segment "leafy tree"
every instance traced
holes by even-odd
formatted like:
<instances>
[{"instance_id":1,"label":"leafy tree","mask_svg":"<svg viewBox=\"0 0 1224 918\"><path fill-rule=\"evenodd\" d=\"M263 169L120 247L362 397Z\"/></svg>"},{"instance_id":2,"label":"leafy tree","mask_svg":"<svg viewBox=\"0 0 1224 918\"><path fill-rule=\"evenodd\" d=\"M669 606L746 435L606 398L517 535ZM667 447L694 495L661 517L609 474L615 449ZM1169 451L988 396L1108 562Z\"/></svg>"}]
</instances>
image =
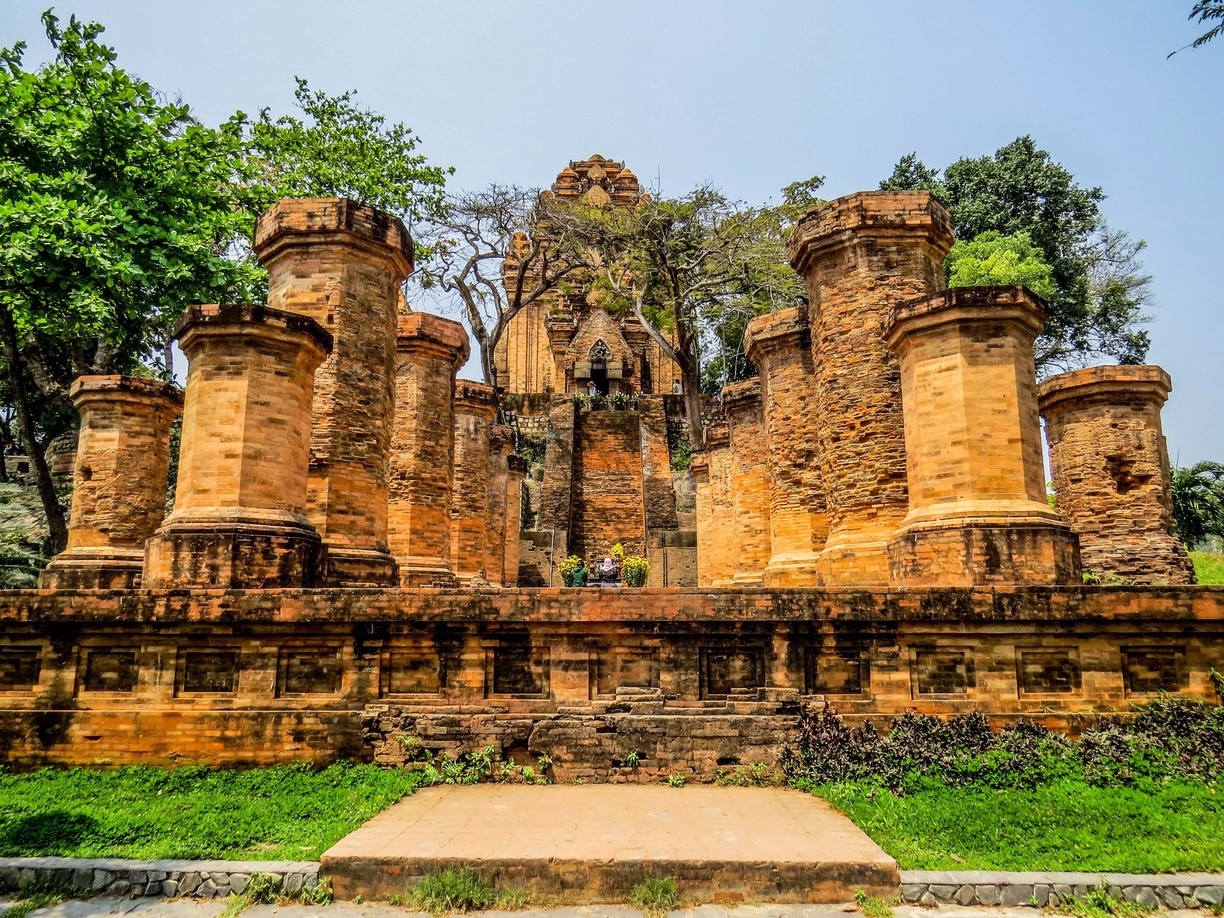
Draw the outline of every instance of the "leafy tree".
<instances>
[{"instance_id":1,"label":"leafy tree","mask_svg":"<svg viewBox=\"0 0 1224 918\"><path fill-rule=\"evenodd\" d=\"M1187 48L1197 48L1208 43L1224 31L1224 3L1219 0L1197 0L1188 16L1191 21L1197 20L1200 25L1204 25L1210 22L1216 22L1208 30L1188 45L1169 53L1166 58L1170 58L1176 53Z\"/></svg>"},{"instance_id":2,"label":"leafy tree","mask_svg":"<svg viewBox=\"0 0 1224 918\"><path fill-rule=\"evenodd\" d=\"M269 109L263 109L250 128L250 146L257 202L265 207L284 197L346 197L397 215L410 226L444 215L444 184L454 168L431 165L416 149L420 140L402 123L387 124L384 116L357 105L355 90L334 96L311 90L306 79L296 77L295 100L307 121L291 115L273 119Z\"/></svg>"},{"instance_id":3,"label":"leafy tree","mask_svg":"<svg viewBox=\"0 0 1224 918\"><path fill-rule=\"evenodd\" d=\"M66 386L81 373L127 372L152 356L159 331L189 303L241 298L257 279L251 265L221 257L227 244L249 223L235 176L242 171L244 143L238 118L212 130L197 123L183 104L163 102L149 85L115 66L115 52L97 41L103 27L71 19L66 28L49 12L42 19L56 57L37 71L23 68L24 44L0 51L0 362L17 417L17 432L30 456L55 547L63 547L67 530L43 453L46 443L73 424Z\"/></svg>"},{"instance_id":4,"label":"leafy tree","mask_svg":"<svg viewBox=\"0 0 1224 918\"><path fill-rule=\"evenodd\" d=\"M1054 293L1052 270L1026 232L1005 236L995 231L987 231L968 241L956 241L947 258L948 282L949 287L1022 284L1046 300Z\"/></svg>"},{"instance_id":5,"label":"leafy tree","mask_svg":"<svg viewBox=\"0 0 1224 918\"><path fill-rule=\"evenodd\" d=\"M1173 467L1171 479L1174 523L1179 537L1188 548L1200 543L1209 536L1224 536L1224 464L1210 461L1204 461L1187 468Z\"/></svg>"},{"instance_id":6,"label":"leafy tree","mask_svg":"<svg viewBox=\"0 0 1224 918\"><path fill-rule=\"evenodd\" d=\"M425 290L436 290L457 297L463 317L479 348L484 382L496 384L494 353L511 320L524 309L560 287L572 275L580 274L587 267L588 253L573 234L550 232L557 205L551 196L541 196L540 191L493 184L484 190L448 196L424 240L431 254L414 278Z\"/></svg>"},{"instance_id":7,"label":"leafy tree","mask_svg":"<svg viewBox=\"0 0 1224 918\"><path fill-rule=\"evenodd\" d=\"M1148 276L1141 273L1138 256L1145 244L1106 226L1098 207L1104 196L1099 187L1081 188L1070 173L1026 135L999 149L993 156L957 160L941 172L924 165L913 153L903 157L881 188L887 190L929 190L950 206L958 239L971 243L984 233L994 232L1006 237L1026 233L1051 271L1050 318L1037 344L1037 367L1046 371L1069 368L1106 356L1124 363L1142 363L1149 345L1148 334L1139 327L1146 319L1143 310L1149 297Z\"/></svg>"},{"instance_id":8,"label":"leafy tree","mask_svg":"<svg viewBox=\"0 0 1224 918\"><path fill-rule=\"evenodd\" d=\"M683 197L647 199L634 209L566 207L553 217L556 231L570 233L596 254L597 290L607 294L610 307L631 311L665 355L679 365L684 391L690 442L701 443L701 345L703 336L733 320L793 304L801 294L801 285L785 259L784 217L777 209L752 207L729 199L710 186L701 186Z\"/></svg>"}]
</instances>

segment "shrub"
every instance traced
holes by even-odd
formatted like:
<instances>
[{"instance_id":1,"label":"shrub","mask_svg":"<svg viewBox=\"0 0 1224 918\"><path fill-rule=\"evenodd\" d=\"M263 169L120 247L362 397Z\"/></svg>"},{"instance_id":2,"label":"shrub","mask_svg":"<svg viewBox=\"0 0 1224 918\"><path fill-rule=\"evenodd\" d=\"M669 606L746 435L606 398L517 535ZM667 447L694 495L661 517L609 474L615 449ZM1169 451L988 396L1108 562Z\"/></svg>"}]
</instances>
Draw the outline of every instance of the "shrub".
<instances>
[{"instance_id":1,"label":"shrub","mask_svg":"<svg viewBox=\"0 0 1224 918\"><path fill-rule=\"evenodd\" d=\"M618 565L622 563L625 557L625 549L621 543L617 543L611 548L610 556L614 562Z\"/></svg>"},{"instance_id":2,"label":"shrub","mask_svg":"<svg viewBox=\"0 0 1224 918\"><path fill-rule=\"evenodd\" d=\"M647 560L639 556L631 556L624 559L622 566L622 578L625 584L631 587L641 587L645 585L649 574L649 564Z\"/></svg>"},{"instance_id":3,"label":"shrub","mask_svg":"<svg viewBox=\"0 0 1224 918\"><path fill-rule=\"evenodd\" d=\"M434 914L489 909L496 901L497 897L493 885L486 879L470 869L448 869L437 875L427 877L410 890L409 899L414 906Z\"/></svg>"},{"instance_id":4,"label":"shrub","mask_svg":"<svg viewBox=\"0 0 1224 918\"><path fill-rule=\"evenodd\" d=\"M571 555L558 563L558 571L565 586L569 587L573 587L573 578L574 572L581 562L581 558L576 555Z\"/></svg>"},{"instance_id":5,"label":"shrub","mask_svg":"<svg viewBox=\"0 0 1224 918\"><path fill-rule=\"evenodd\" d=\"M628 897L629 904L651 915L663 914L680 906L679 897L674 878L668 877L647 877L634 886Z\"/></svg>"}]
</instances>

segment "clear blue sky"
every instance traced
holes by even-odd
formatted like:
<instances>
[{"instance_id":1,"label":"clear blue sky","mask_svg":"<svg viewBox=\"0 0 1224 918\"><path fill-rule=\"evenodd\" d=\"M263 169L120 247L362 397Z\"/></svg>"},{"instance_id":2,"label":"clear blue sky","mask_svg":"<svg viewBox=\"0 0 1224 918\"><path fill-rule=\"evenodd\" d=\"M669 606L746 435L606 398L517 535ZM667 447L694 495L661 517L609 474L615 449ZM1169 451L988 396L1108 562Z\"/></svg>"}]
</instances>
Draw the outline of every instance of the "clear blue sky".
<instances>
[{"instance_id":1,"label":"clear blue sky","mask_svg":"<svg viewBox=\"0 0 1224 918\"><path fill-rule=\"evenodd\" d=\"M81 0L55 9L104 23L121 62L167 94L180 94L204 122L216 123L237 109L289 111L295 74L330 92L356 88L363 103L416 130L431 161L456 166L453 187L478 187L492 181L545 186L567 161L597 153L626 161L642 180L678 194L705 180L746 201L763 202L791 181L823 173L828 197L876 187L900 156L914 149L931 166L987 153L1026 132L1085 184L1103 186L1107 221L1149 242L1145 265L1155 277L1151 359L1173 374L1175 389L1164 415L1171 456L1183 465L1208 457L1224 461L1220 258L1224 248L1224 108L1224 40L1165 59L1202 31L1185 19L1193 0L1027 0L1017 3L958 0L792 0L623 0L606 4L528 0L518 3L223 0ZM0 44L26 39L31 63L49 55L38 18L45 2L5 0L0 7Z\"/></svg>"}]
</instances>

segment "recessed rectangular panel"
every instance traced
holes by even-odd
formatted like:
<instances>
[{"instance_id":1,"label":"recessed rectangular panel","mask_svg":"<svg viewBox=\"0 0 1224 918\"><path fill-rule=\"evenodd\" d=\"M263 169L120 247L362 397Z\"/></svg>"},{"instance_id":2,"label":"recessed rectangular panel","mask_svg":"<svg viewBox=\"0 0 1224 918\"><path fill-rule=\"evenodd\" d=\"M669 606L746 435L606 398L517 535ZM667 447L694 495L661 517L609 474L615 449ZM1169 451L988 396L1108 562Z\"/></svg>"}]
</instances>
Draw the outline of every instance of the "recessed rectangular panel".
<instances>
[{"instance_id":1,"label":"recessed rectangular panel","mask_svg":"<svg viewBox=\"0 0 1224 918\"><path fill-rule=\"evenodd\" d=\"M41 670L41 650L37 648L13 648L0 651L0 691L27 691L33 689L38 683Z\"/></svg>"},{"instance_id":2,"label":"recessed rectangular panel","mask_svg":"<svg viewBox=\"0 0 1224 918\"><path fill-rule=\"evenodd\" d=\"M805 655L806 694L835 695L860 695L865 691L869 678L866 652L836 653L821 653L812 648Z\"/></svg>"},{"instance_id":3,"label":"recessed rectangular panel","mask_svg":"<svg viewBox=\"0 0 1224 918\"><path fill-rule=\"evenodd\" d=\"M604 650L599 653L596 661L597 677L596 692L601 695L611 695L616 693L617 689L654 689L659 687L659 676L657 654L653 651L636 651L614 648Z\"/></svg>"},{"instance_id":4,"label":"recessed rectangular panel","mask_svg":"<svg viewBox=\"0 0 1224 918\"><path fill-rule=\"evenodd\" d=\"M307 649L303 650L283 650L281 658L281 694L334 694L340 691L342 669L339 654L334 650Z\"/></svg>"},{"instance_id":5,"label":"recessed rectangular panel","mask_svg":"<svg viewBox=\"0 0 1224 918\"><path fill-rule=\"evenodd\" d=\"M1017 658L1018 680L1022 694L1068 694L1078 691L1081 686L1081 669L1076 655L1071 650L1021 650Z\"/></svg>"},{"instance_id":6,"label":"recessed rectangular panel","mask_svg":"<svg viewBox=\"0 0 1224 918\"><path fill-rule=\"evenodd\" d=\"M114 692L129 693L134 691L138 680L137 654L135 650L110 651L106 650L87 650L83 679L83 687L86 692Z\"/></svg>"},{"instance_id":7,"label":"recessed rectangular panel","mask_svg":"<svg viewBox=\"0 0 1224 918\"><path fill-rule=\"evenodd\" d=\"M393 650L386 654L384 672L384 681L385 691L390 694L438 694L441 686L439 655L435 652L423 650Z\"/></svg>"},{"instance_id":8,"label":"recessed rectangular panel","mask_svg":"<svg viewBox=\"0 0 1224 918\"><path fill-rule=\"evenodd\" d=\"M976 685L975 665L970 651L935 648L918 648L914 650L912 679L917 694L965 694Z\"/></svg>"},{"instance_id":9,"label":"recessed rectangular panel","mask_svg":"<svg viewBox=\"0 0 1224 918\"><path fill-rule=\"evenodd\" d=\"M1126 649L1123 654L1125 689L1127 694L1148 694L1181 691L1187 683L1183 654L1177 650L1149 649Z\"/></svg>"},{"instance_id":10,"label":"recessed rectangular panel","mask_svg":"<svg viewBox=\"0 0 1224 918\"><path fill-rule=\"evenodd\" d=\"M235 650L188 650L180 652L180 691L184 693L223 694L232 694L236 692L239 667L239 653Z\"/></svg>"},{"instance_id":11,"label":"recessed rectangular panel","mask_svg":"<svg viewBox=\"0 0 1224 918\"><path fill-rule=\"evenodd\" d=\"M541 697L549 694L549 662L547 648L536 648L528 640L501 641L492 651L492 690L494 695L511 695Z\"/></svg>"},{"instance_id":12,"label":"recessed rectangular panel","mask_svg":"<svg viewBox=\"0 0 1224 918\"><path fill-rule=\"evenodd\" d=\"M737 695L755 696L765 685L764 656L762 652L729 648L711 648L702 653L702 697L715 698Z\"/></svg>"}]
</instances>

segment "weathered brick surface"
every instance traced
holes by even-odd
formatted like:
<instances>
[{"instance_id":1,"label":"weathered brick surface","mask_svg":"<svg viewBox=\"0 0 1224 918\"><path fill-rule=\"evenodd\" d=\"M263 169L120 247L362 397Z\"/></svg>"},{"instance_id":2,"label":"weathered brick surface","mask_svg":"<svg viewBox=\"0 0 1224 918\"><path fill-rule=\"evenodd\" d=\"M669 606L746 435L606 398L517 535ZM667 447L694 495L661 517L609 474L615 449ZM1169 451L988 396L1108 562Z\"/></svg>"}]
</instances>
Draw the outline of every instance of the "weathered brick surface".
<instances>
[{"instance_id":1,"label":"weathered brick surface","mask_svg":"<svg viewBox=\"0 0 1224 918\"><path fill-rule=\"evenodd\" d=\"M542 484L540 510L537 529L554 533L554 548L558 559L566 556L573 512L574 492L574 456L576 411L573 397L564 395L554 395L548 409L544 479Z\"/></svg>"},{"instance_id":2,"label":"weathered brick surface","mask_svg":"<svg viewBox=\"0 0 1224 918\"><path fill-rule=\"evenodd\" d=\"M884 329L887 344L900 361L910 510L889 545L891 581L896 584L959 586L990 583L1048 584L1080 581L1077 540L1046 500L1033 342L1046 321L1043 304L1022 287L980 287L949 290L896 307Z\"/></svg>"},{"instance_id":3,"label":"weathered brick surface","mask_svg":"<svg viewBox=\"0 0 1224 918\"><path fill-rule=\"evenodd\" d=\"M1084 369L1049 378L1040 388L1040 410L1046 421L1057 506L1079 536L1084 569L1104 578L1114 577L1139 583L1193 583L1193 567L1173 527L1169 462L1159 414L1172 386L1168 375L1157 366L1115 366Z\"/></svg>"},{"instance_id":4,"label":"weathered brick surface","mask_svg":"<svg viewBox=\"0 0 1224 918\"><path fill-rule=\"evenodd\" d=\"M942 263L953 241L951 214L926 192L863 192L823 204L809 212L796 226L789 243L790 263L804 278L808 293L815 383L817 446L828 507L830 533L819 562L822 580L829 585L870 585L888 582L887 543L908 509L899 366L882 341L882 328L894 306L936 292L945 286Z\"/></svg>"},{"instance_id":5,"label":"weathered brick surface","mask_svg":"<svg viewBox=\"0 0 1224 918\"><path fill-rule=\"evenodd\" d=\"M513 430L501 424L491 427L488 481L488 502L485 521L486 526L485 561L486 578L494 586L504 586L507 558L509 467L508 461L513 449ZM517 530L513 538L517 544Z\"/></svg>"},{"instance_id":6,"label":"weathered brick surface","mask_svg":"<svg viewBox=\"0 0 1224 918\"><path fill-rule=\"evenodd\" d=\"M728 424L721 422L707 425L704 430L704 450L694 456L694 473L697 478L696 507L698 582L701 586L723 587L730 585L735 574L736 554L735 515L731 486L732 458Z\"/></svg>"},{"instance_id":7,"label":"weathered brick surface","mask_svg":"<svg viewBox=\"0 0 1224 918\"><path fill-rule=\"evenodd\" d=\"M405 753L397 736L417 734L430 749L474 749L493 741L508 753L552 754L557 774L615 780L630 777L623 755L638 750L646 769L697 773L769 756L793 726L798 703L830 703L853 723L913 710L940 715L980 710L998 724L1025 717L1062 729L1080 729L1095 711L1120 709L1167 691L1207 700L1215 696L1209 673L1224 651L1224 588L1093 587L951 590L441 590L27 591L0 595L0 754L10 766L192 762L220 765L348 757L394 761Z\"/></svg>"},{"instance_id":8,"label":"weathered brick surface","mask_svg":"<svg viewBox=\"0 0 1224 918\"><path fill-rule=\"evenodd\" d=\"M261 306L191 306L175 330L188 364L176 501L172 512L146 545L143 581L149 587L218 587L303 586L316 584L324 569L319 536L305 515L312 392L315 370L325 358L332 339L313 319Z\"/></svg>"},{"instance_id":9,"label":"weathered brick surface","mask_svg":"<svg viewBox=\"0 0 1224 918\"><path fill-rule=\"evenodd\" d=\"M731 459L730 489L734 518L734 541L730 547L734 564L733 584L746 586L761 584L770 555L770 493L767 475L768 444L762 411L760 382L755 378L723 387L723 402L728 424Z\"/></svg>"},{"instance_id":10,"label":"weathered brick surface","mask_svg":"<svg viewBox=\"0 0 1224 918\"><path fill-rule=\"evenodd\" d=\"M676 492L673 484L670 454L668 446L667 419L663 395L642 395L638 399L640 423L640 454L643 488L642 495L647 531L677 529Z\"/></svg>"},{"instance_id":11,"label":"weathered brick surface","mask_svg":"<svg viewBox=\"0 0 1224 918\"><path fill-rule=\"evenodd\" d=\"M169 428L182 409L183 395L174 385L123 376L85 376L75 380L69 392L80 415L67 548L44 571L40 581L45 588L76 589L120 589L136 587L143 571L144 544L164 518L169 460Z\"/></svg>"},{"instance_id":12,"label":"weathered brick surface","mask_svg":"<svg viewBox=\"0 0 1224 918\"><path fill-rule=\"evenodd\" d=\"M450 545L450 528L454 467L454 375L470 355L467 334L458 323L416 311L398 319L395 408L396 420L393 431L388 513L388 544L397 564L402 586L424 586L453 580Z\"/></svg>"},{"instance_id":13,"label":"weathered brick surface","mask_svg":"<svg viewBox=\"0 0 1224 918\"><path fill-rule=\"evenodd\" d=\"M506 511L503 530L504 552L503 581L508 586L518 586L520 565L520 537L522 525L522 488L528 469L527 462L520 456L511 453L507 459Z\"/></svg>"},{"instance_id":14,"label":"weathered brick surface","mask_svg":"<svg viewBox=\"0 0 1224 918\"><path fill-rule=\"evenodd\" d=\"M572 554L608 556L614 544L622 544L626 554L644 554L646 539L640 421L639 413L631 411L584 411L576 417L575 433L572 529L570 533L569 550Z\"/></svg>"},{"instance_id":15,"label":"weathered brick surface","mask_svg":"<svg viewBox=\"0 0 1224 918\"><path fill-rule=\"evenodd\" d=\"M458 380L455 387L454 456L454 483L450 513L452 570L461 583L466 583L478 574L488 578L488 526L490 499L491 444L490 435L496 412L496 392L491 386L466 380Z\"/></svg>"},{"instance_id":16,"label":"weathered brick surface","mask_svg":"<svg viewBox=\"0 0 1224 918\"><path fill-rule=\"evenodd\" d=\"M400 285L413 268L413 244L401 221L392 216L345 199L296 199L279 202L257 220L254 251L269 273L268 306L313 317L335 337L334 349L317 377L311 448L310 517L329 548L329 582L338 585L391 585L399 580L387 543L387 516L392 426L394 422L396 322L402 299Z\"/></svg>"},{"instance_id":17,"label":"weathered brick surface","mask_svg":"<svg viewBox=\"0 0 1224 918\"><path fill-rule=\"evenodd\" d=\"M827 510L817 451L815 395L808 316L805 310L793 308L758 317L749 323L744 340L745 352L759 371L768 455L770 557L764 572L764 582L771 586L814 586L819 582L818 557L828 536Z\"/></svg>"}]
</instances>

